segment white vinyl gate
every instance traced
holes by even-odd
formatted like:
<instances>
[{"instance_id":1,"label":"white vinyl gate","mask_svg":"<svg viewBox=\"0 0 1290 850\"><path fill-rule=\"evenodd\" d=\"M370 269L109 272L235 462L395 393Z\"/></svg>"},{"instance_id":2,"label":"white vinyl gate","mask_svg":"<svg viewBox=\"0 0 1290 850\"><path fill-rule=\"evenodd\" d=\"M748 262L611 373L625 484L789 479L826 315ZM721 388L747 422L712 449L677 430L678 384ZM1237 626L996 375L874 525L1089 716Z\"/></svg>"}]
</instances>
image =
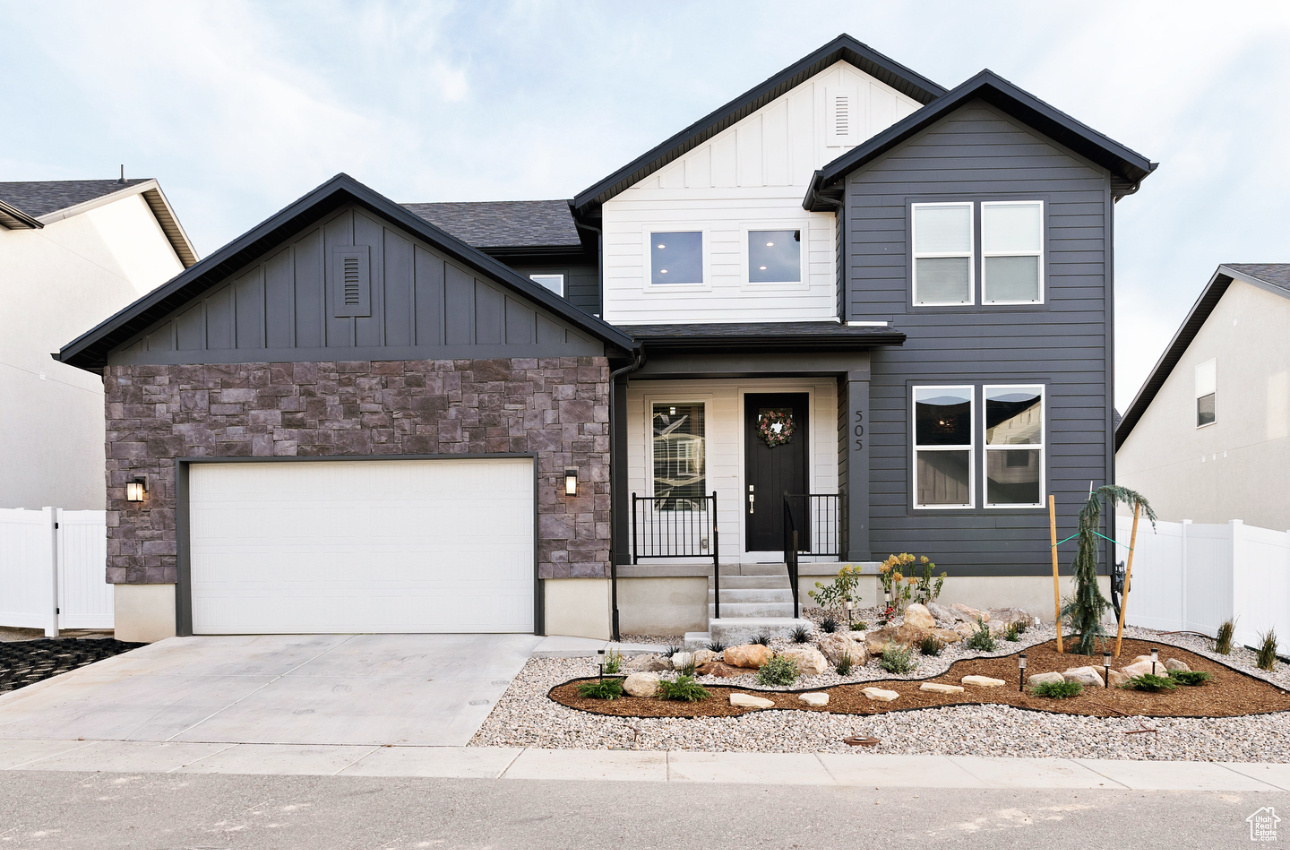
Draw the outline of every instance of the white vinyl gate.
<instances>
[{"instance_id":1,"label":"white vinyl gate","mask_svg":"<svg viewBox=\"0 0 1290 850\"><path fill-rule=\"evenodd\" d=\"M49 636L57 635L59 629L112 629L114 624L112 586L106 582L106 511L78 511L47 508L41 510L0 509L0 626L44 629Z\"/></svg>"}]
</instances>

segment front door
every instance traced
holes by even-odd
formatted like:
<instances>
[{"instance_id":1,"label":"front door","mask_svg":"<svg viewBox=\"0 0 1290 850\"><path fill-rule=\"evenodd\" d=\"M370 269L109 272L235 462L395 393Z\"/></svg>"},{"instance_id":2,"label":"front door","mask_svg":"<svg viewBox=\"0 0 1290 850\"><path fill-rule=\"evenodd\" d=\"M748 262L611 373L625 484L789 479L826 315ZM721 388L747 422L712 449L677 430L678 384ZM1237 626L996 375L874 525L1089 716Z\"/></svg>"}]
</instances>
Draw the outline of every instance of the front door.
<instances>
[{"instance_id":1,"label":"front door","mask_svg":"<svg viewBox=\"0 0 1290 850\"><path fill-rule=\"evenodd\" d=\"M782 551L784 526L783 514L784 494L806 494L807 490L809 428L807 419L809 396L805 393L745 394L745 477L746 551Z\"/></svg>"}]
</instances>

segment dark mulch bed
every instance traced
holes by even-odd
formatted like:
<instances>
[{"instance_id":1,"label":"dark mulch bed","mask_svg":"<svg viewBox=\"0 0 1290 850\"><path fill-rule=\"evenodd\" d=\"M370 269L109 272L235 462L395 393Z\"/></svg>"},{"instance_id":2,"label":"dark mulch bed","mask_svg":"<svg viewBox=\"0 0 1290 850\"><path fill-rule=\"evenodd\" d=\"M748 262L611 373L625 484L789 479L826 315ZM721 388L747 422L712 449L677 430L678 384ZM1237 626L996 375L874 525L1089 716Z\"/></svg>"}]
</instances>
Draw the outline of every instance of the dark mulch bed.
<instances>
[{"instance_id":1,"label":"dark mulch bed","mask_svg":"<svg viewBox=\"0 0 1290 850\"><path fill-rule=\"evenodd\" d=\"M550 691L550 698L566 706L604 715L653 717L736 716L758 710L731 707L728 695L738 691L772 699L778 709L867 715L902 710L960 705L1001 704L1024 709L1091 716L1228 717L1290 710L1290 695L1276 686L1180 648L1137 640L1125 640L1120 659L1112 668L1130 663L1136 655L1149 655L1153 645L1160 648L1161 668L1165 659L1180 659L1193 670L1210 672L1215 678L1204 686L1180 687L1169 693L1149 693L1118 688L1086 688L1080 696L1064 699L1043 698L1018 691L1017 654L999 657L963 659L952 664L945 673L924 680L881 680L816 689L830 694L829 706L814 709L798 701L797 693L704 685L713 697L696 704L627 696L611 701L579 698L577 690L580 680L559 685ZM1055 640L1027 648L1027 675L1093 665L1101 674L1101 654L1092 657L1057 653ZM987 688L968 686L960 694L939 694L918 690L922 681L959 685L966 675L981 675L1008 681L1005 687ZM899 692L900 698L889 703L868 700L861 691L871 686Z\"/></svg>"},{"instance_id":2,"label":"dark mulch bed","mask_svg":"<svg viewBox=\"0 0 1290 850\"><path fill-rule=\"evenodd\" d=\"M12 691L37 682L125 652L144 645L140 643L127 643L112 639L51 638L25 641L0 642L0 693Z\"/></svg>"}]
</instances>

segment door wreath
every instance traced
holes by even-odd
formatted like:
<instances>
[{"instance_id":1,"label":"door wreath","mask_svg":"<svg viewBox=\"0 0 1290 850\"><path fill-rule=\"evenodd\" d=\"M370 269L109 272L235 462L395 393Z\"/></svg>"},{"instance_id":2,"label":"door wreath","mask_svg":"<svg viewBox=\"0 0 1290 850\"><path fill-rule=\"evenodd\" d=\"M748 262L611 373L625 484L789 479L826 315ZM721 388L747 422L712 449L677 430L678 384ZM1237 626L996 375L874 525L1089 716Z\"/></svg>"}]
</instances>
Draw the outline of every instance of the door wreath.
<instances>
[{"instance_id":1,"label":"door wreath","mask_svg":"<svg viewBox=\"0 0 1290 850\"><path fill-rule=\"evenodd\" d=\"M759 413L758 430L760 438L771 448L789 443L795 431L795 426L791 409L766 409Z\"/></svg>"}]
</instances>

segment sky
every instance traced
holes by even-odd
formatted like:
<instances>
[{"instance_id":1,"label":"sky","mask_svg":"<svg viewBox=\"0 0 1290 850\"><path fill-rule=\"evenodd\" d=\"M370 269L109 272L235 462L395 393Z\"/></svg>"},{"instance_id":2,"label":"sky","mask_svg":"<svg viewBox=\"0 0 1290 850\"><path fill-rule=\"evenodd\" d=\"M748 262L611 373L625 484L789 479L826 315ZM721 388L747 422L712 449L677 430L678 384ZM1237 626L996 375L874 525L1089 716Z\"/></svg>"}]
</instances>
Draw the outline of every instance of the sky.
<instances>
[{"instance_id":1,"label":"sky","mask_svg":"<svg viewBox=\"0 0 1290 850\"><path fill-rule=\"evenodd\" d=\"M670 2L519 0L344 2L337 0L86 2L0 0L9 83L0 91L0 181L113 178L122 162L128 177L156 177L202 255L212 251L342 170L398 202L567 198L844 31L949 89L986 67L1161 165L1136 194L1116 205L1116 403L1126 407L1219 263L1289 261L1290 125L1290 2L1097 2L804 1Z\"/></svg>"}]
</instances>

